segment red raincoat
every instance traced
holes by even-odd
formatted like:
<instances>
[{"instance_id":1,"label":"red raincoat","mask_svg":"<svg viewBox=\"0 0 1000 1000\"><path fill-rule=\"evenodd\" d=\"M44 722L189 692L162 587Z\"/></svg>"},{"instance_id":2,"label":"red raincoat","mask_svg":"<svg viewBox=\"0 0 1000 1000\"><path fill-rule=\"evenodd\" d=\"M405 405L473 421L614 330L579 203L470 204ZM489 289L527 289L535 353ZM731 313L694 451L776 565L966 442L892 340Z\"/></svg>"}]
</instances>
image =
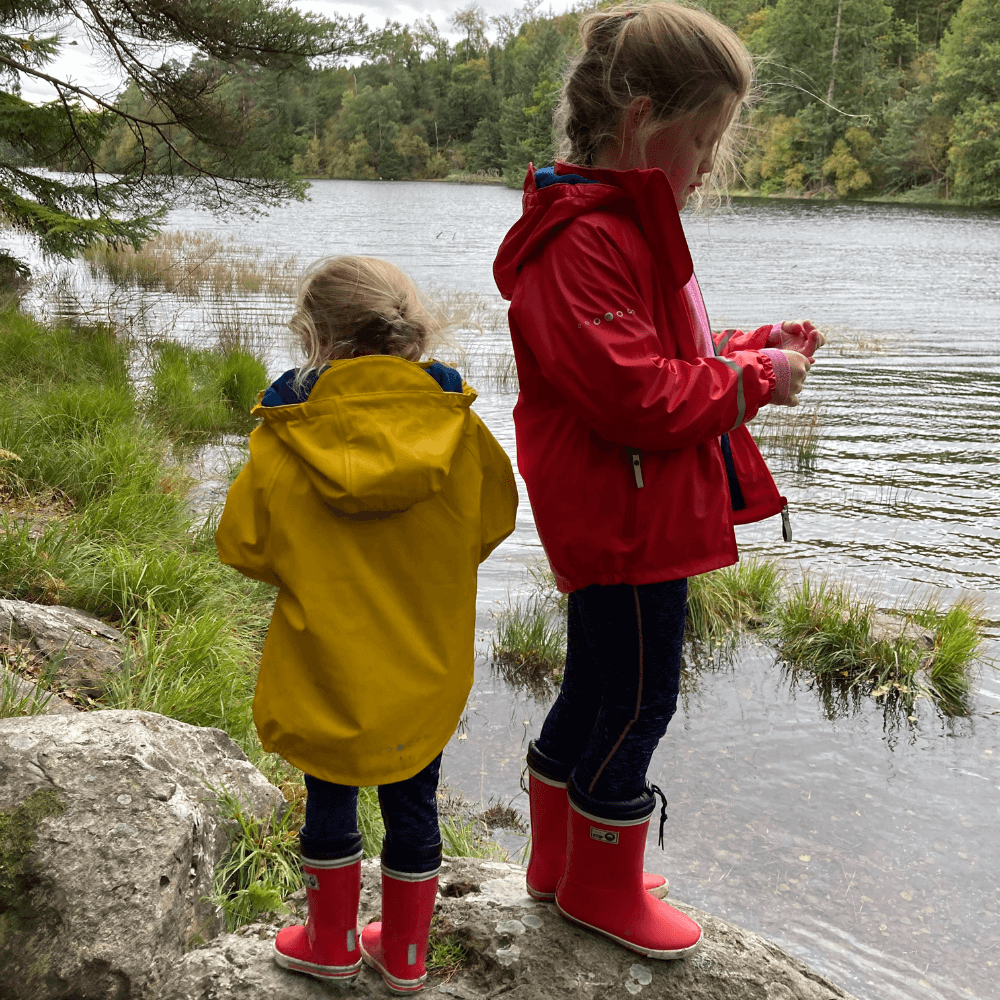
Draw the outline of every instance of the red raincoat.
<instances>
[{"instance_id":1,"label":"red raincoat","mask_svg":"<svg viewBox=\"0 0 1000 1000\"><path fill-rule=\"evenodd\" d=\"M576 174L596 183L555 183L538 188L533 167L525 180L522 217L504 238L493 268L500 294L510 300L509 323L521 388L514 411L518 466L526 484L538 532L561 590L571 591L591 585L643 584L696 575L738 561L733 525L778 514L785 505L745 425L770 398L776 383L771 359L762 353L771 326L747 334L731 332L719 357L700 357L697 322L684 291L694 270L671 188L662 170L601 171L558 163L556 174ZM720 436L728 435L733 461L728 471Z\"/></svg>"}]
</instances>

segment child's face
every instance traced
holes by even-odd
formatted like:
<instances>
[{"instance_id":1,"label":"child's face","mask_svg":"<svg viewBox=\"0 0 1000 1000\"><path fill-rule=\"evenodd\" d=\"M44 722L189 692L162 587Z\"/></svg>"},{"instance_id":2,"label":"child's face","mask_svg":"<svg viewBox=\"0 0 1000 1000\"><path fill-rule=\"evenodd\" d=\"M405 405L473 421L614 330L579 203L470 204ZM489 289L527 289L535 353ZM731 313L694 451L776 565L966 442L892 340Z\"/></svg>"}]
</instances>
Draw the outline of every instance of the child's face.
<instances>
[{"instance_id":1,"label":"child's face","mask_svg":"<svg viewBox=\"0 0 1000 1000\"><path fill-rule=\"evenodd\" d=\"M711 172L719 142L732 120L732 104L726 101L722 106L696 116L671 123L656 131L645 146L645 167L661 169L668 178L678 209L682 209L691 195L701 185L703 176Z\"/></svg>"}]
</instances>

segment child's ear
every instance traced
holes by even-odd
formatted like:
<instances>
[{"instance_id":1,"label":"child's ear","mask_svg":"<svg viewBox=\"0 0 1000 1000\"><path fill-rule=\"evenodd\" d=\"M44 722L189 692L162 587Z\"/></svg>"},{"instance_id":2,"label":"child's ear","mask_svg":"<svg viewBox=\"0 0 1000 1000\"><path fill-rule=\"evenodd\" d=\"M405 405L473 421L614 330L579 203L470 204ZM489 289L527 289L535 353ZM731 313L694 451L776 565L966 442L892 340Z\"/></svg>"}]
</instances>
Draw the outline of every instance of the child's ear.
<instances>
[{"instance_id":1,"label":"child's ear","mask_svg":"<svg viewBox=\"0 0 1000 1000\"><path fill-rule=\"evenodd\" d=\"M644 96L633 99L626 109L625 119L626 125L633 129L637 129L647 123L652 111L652 101L648 96Z\"/></svg>"}]
</instances>

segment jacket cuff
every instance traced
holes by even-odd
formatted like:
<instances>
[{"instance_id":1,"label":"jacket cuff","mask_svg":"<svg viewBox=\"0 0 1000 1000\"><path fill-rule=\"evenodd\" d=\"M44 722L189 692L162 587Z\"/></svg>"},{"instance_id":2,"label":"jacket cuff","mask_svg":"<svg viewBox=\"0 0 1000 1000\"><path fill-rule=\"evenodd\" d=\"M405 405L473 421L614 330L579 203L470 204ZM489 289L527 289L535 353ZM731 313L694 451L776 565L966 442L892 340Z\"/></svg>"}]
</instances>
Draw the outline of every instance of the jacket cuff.
<instances>
[{"instance_id":1,"label":"jacket cuff","mask_svg":"<svg viewBox=\"0 0 1000 1000\"><path fill-rule=\"evenodd\" d=\"M776 348L767 348L759 352L770 360L774 371L775 385L769 402L773 404L782 404L787 402L790 385L790 366L784 351Z\"/></svg>"}]
</instances>

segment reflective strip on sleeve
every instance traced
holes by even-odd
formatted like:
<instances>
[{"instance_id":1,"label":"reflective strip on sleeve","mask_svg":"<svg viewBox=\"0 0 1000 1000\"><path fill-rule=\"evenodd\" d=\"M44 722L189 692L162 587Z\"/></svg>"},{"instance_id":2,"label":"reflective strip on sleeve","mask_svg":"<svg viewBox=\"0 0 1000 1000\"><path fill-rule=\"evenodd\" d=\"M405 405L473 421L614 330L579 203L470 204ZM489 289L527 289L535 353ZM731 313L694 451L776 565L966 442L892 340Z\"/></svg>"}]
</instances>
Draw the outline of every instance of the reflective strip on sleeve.
<instances>
[{"instance_id":1,"label":"reflective strip on sleeve","mask_svg":"<svg viewBox=\"0 0 1000 1000\"><path fill-rule=\"evenodd\" d=\"M721 357L716 358L737 373L737 419L730 431L734 430L743 424L744 420L746 407L744 389L743 372L743 368L734 361Z\"/></svg>"},{"instance_id":2,"label":"reflective strip on sleeve","mask_svg":"<svg viewBox=\"0 0 1000 1000\"><path fill-rule=\"evenodd\" d=\"M723 351L726 345L734 334L738 331L734 329L724 331L724 334L716 346L716 353L717 355Z\"/></svg>"}]
</instances>

